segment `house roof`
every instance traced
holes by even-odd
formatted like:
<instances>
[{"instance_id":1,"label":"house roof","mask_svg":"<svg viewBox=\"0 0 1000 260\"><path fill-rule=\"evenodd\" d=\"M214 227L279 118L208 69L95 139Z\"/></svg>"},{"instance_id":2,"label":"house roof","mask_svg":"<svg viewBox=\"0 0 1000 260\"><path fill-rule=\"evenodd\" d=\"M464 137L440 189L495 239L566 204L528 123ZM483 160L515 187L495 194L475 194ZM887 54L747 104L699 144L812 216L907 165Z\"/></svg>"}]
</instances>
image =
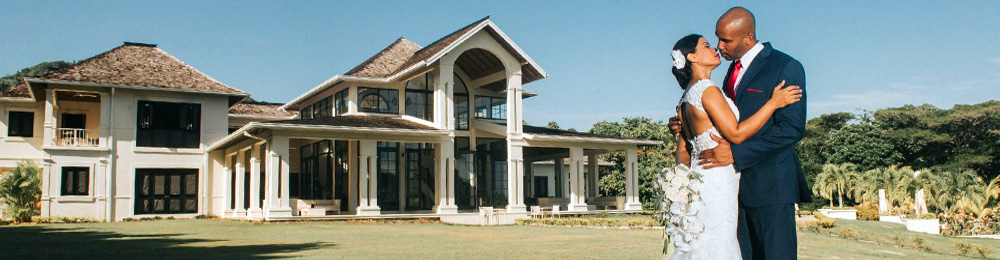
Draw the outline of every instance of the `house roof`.
<instances>
[{"instance_id":1,"label":"house roof","mask_svg":"<svg viewBox=\"0 0 1000 260\"><path fill-rule=\"evenodd\" d=\"M267 123L280 124L309 125L348 127L382 128L395 129L428 130L438 130L438 129L401 118L396 117L374 116L340 115L340 116L309 119L299 119L272 121Z\"/></svg>"},{"instance_id":2,"label":"house roof","mask_svg":"<svg viewBox=\"0 0 1000 260\"><path fill-rule=\"evenodd\" d=\"M441 38L422 48L418 45L401 37L391 44L343 75L336 75L290 101L282 108L297 108L298 103L342 81L351 80L366 82L372 81L384 83L406 74L421 66L430 66L450 50L479 31L485 31L492 37L520 62L522 70L522 85L547 77L547 73L543 70L490 20L487 16Z\"/></svg>"},{"instance_id":3,"label":"house roof","mask_svg":"<svg viewBox=\"0 0 1000 260\"><path fill-rule=\"evenodd\" d=\"M250 95L245 92L222 83L210 77L162 50L151 44L133 43L127 42L120 46L62 69L48 71L33 79L28 79L12 87L0 94L19 97L26 97L30 94L26 82L39 81L71 84L76 83L95 83L99 85L124 86L168 90L177 90L212 93L243 97Z\"/></svg>"},{"instance_id":4,"label":"house roof","mask_svg":"<svg viewBox=\"0 0 1000 260\"><path fill-rule=\"evenodd\" d=\"M229 114L232 116L258 117L271 118L290 118L296 116L296 113L286 111L278 108L283 104L278 103L248 102L241 102L234 105L229 108Z\"/></svg>"},{"instance_id":5,"label":"house roof","mask_svg":"<svg viewBox=\"0 0 1000 260\"><path fill-rule=\"evenodd\" d=\"M404 38L400 38L365 61L349 71L345 75L364 77L383 78L391 75L398 70L411 57L422 47Z\"/></svg>"}]
</instances>

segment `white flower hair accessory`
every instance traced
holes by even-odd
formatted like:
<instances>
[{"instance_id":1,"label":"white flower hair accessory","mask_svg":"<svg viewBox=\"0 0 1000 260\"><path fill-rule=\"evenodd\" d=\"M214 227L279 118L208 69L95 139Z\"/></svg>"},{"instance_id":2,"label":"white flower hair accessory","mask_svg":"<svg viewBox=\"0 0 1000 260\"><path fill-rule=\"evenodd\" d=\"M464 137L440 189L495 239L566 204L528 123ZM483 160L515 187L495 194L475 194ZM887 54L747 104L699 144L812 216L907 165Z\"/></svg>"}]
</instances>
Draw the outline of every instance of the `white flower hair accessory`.
<instances>
[{"instance_id":1,"label":"white flower hair accessory","mask_svg":"<svg viewBox=\"0 0 1000 260\"><path fill-rule=\"evenodd\" d=\"M672 50L671 55L673 59L673 66L678 69L682 69L684 68L686 63L686 59L684 55L682 54L680 50Z\"/></svg>"}]
</instances>

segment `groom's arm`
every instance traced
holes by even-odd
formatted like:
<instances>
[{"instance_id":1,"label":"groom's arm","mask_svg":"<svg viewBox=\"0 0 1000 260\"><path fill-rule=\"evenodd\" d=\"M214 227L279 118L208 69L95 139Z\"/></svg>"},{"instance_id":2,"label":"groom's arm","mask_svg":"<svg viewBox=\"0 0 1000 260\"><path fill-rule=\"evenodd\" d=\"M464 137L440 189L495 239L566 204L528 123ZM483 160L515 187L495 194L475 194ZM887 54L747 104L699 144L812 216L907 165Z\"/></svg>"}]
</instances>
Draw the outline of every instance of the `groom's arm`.
<instances>
[{"instance_id":1,"label":"groom's arm","mask_svg":"<svg viewBox=\"0 0 1000 260\"><path fill-rule=\"evenodd\" d=\"M789 148L802 139L805 127L806 117L806 108L807 96L805 74L804 69L800 62L793 59L783 67L779 80L786 80L786 85L797 85L802 91L802 97L800 101L776 111L773 115L773 125L765 131L741 144L732 146L732 151L734 159L734 165L737 171L742 171L753 166L763 160L771 157L784 150Z\"/></svg>"}]
</instances>

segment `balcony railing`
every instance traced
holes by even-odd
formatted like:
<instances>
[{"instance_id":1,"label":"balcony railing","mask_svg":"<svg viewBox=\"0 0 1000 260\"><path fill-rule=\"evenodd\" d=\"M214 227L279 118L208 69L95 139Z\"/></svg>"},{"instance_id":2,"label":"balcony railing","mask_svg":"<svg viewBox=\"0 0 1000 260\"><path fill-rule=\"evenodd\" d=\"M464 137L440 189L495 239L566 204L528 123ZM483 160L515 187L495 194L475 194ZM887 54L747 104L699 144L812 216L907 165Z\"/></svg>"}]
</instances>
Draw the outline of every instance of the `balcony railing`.
<instances>
[{"instance_id":1,"label":"balcony railing","mask_svg":"<svg viewBox=\"0 0 1000 260\"><path fill-rule=\"evenodd\" d=\"M57 128L56 144L62 146L89 147L95 147L99 146L99 137L97 129L62 128Z\"/></svg>"}]
</instances>

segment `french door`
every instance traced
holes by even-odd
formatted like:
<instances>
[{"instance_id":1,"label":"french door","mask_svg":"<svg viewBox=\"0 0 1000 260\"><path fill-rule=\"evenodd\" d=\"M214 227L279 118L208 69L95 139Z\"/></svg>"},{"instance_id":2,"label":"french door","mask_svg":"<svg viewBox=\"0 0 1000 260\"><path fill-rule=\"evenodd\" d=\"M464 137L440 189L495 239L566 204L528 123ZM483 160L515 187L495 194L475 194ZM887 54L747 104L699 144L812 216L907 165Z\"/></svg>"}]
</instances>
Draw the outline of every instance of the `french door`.
<instances>
[{"instance_id":1,"label":"french door","mask_svg":"<svg viewBox=\"0 0 1000 260\"><path fill-rule=\"evenodd\" d=\"M197 213L198 207L197 197L199 184L198 169L136 169L136 185L134 214L172 214Z\"/></svg>"}]
</instances>

